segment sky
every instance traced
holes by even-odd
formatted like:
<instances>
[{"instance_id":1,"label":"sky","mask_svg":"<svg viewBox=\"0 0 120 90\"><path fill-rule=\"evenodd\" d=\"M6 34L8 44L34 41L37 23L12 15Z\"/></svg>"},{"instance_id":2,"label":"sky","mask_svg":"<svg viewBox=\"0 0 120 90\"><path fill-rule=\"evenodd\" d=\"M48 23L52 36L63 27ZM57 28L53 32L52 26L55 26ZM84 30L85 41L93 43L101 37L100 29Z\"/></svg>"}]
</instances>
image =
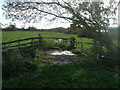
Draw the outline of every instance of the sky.
<instances>
[{"instance_id":1,"label":"sky","mask_svg":"<svg viewBox=\"0 0 120 90\"><path fill-rule=\"evenodd\" d=\"M4 11L2 9L2 3L3 5L5 0L0 0L0 25L2 23L4 25L9 25L11 23L12 24L16 23L15 24L18 28L25 27L26 28L30 26L33 26L39 29L46 29L60 27L64 27L65 28L70 27L70 23L65 21L64 19L59 19L58 22L50 23L49 21L43 20L41 22L37 23L26 23L26 24L21 21L16 21L12 22L11 20L6 20L4 14L3 16ZM111 20L111 25L109 25L114 27L118 25L114 25L112 24L113 20Z\"/></svg>"},{"instance_id":2,"label":"sky","mask_svg":"<svg viewBox=\"0 0 120 90\"><path fill-rule=\"evenodd\" d=\"M3 16L4 11L2 9L2 3L3 5L5 0L0 0L0 23L5 24L3 25L8 24L9 26L10 22L12 24L16 23L14 24L19 28L23 27L28 28L29 26L33 26L39 29L47 29L51 28L62 27L66 28L70 26L70 23L65 21L65 20L62 19L62 21L60 20L57 22L52 23L45 20L40 21L42 22L36 23L26 23L26 24L21 21L16 21L12 22L12 21L7 19L6 21L4 14Z\"/></svg>"}]
</instances>

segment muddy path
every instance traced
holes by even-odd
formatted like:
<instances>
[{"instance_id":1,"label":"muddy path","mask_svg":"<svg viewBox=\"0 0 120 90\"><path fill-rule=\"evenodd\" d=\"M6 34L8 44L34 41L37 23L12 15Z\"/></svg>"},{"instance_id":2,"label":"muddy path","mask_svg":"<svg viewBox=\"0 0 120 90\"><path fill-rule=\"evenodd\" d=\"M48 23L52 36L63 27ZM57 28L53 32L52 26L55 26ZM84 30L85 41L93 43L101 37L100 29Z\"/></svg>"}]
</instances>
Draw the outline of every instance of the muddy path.
<instances>
[{"instance_id":1,"label":"muddy path","mask_svg":"<svg viewBox=\"0 0 120 90\"><path fill-rule=\"evenodd\" d=\"M62 51L54 50L50 50L45 52L46 56L44 59L44 63L49 64L74 64L78 62L80 58L79 56L68 51Z\"/></svg>"}]
</instances>

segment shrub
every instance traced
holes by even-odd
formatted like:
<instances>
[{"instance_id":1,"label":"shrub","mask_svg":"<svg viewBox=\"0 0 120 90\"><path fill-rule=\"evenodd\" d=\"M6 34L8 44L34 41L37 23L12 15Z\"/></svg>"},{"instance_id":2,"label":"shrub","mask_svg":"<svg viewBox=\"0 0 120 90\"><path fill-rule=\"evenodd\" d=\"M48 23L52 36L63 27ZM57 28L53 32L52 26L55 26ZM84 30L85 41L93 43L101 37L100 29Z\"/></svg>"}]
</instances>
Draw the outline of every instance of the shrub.
<instances>
[{"instance_id":1,"label":"shrub","mask_svg":"<svg viewBox=\"0 0 120 90\"><path fill-rule=\"evenodd\" d=\"M63 42L58 42L60 43L56 43L55 46L56 47L59 49L60 49L64 50L68 48L68 47L67 43Z\"/></svg>"},{"instance_id":2,"label":"shrub","mask_svg":"<svg viewBox=\"0 0 120 90\"><path fill-rule=\"evenodd\" d=\"M34 60L30 54L30 56L26 56L25 58L25 56L23 57L21 53L23 53L23 52L19 51L19 49L14 49L16 50L9 50L1 55L3 56L2 59L2 64L3 70L2 75L3 73L3 78L14 76L19 74L23 72L30 72L37 69L37 64ZM24 53L28 53L29 52L25 52Z\"/></svg>"},{"instance_id":3,"label":"shrub","mask_svg":"<svg viewBox=\"0 0 120 90\"><path fill-rule=\"evenodd\" d=\"M43 64L41 63L44 62L45 55L43 50L38 49L37 48L35 52L35 56L34 60L38 63L39 61L39 64Z\"/></svg>"}]
</instances>

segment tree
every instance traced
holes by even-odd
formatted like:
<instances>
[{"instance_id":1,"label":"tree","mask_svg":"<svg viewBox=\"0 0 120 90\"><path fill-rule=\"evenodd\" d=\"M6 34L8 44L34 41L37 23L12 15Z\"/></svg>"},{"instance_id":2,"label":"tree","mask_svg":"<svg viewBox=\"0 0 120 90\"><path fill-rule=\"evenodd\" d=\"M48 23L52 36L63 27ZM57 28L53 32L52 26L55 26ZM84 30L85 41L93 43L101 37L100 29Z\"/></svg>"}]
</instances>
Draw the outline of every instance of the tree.
<instances>
[{"instance_id":1,"label":"tree","mask_svg":"<svg viewBox=\"0 0 120 90\"><path fill-rule=\"evenodd\" d=\"M14 24L15 25L10 24L9 26L3 29L4 32L4 30L7 31L16 31L17 29L16 25Z\"/></svg>"},{"instance_id":2,"label":"tree","mask_svg":"<svg viewBox=\"0 0 120 90\"><path fill-rule=\"evenodd\" d=\"M28 30L33 31L38 30L34 27L30 27L32 26L28 27Z\"/></svg>"},{"instance_id":3,"label":"tree","mask_svg":"<svg viewBox=\"0 0 120 90\"><path fill-rule=\"evenodd\" d=\"M116 2L112 1L110 1L108 5L105 5L105 2L92 2L92 0L89 0L89 2L85 2L82 0L66 0L68 1L62 0L48 0L50 1L44 0L38 0L37 2L33 1L32 2L25 0L27 1L23 1L23 0L20 2L7 0L5 4L3 6L3 10L5 11L4 16L5 14L6 18L14 20L23 20L27 22L38 22L42 20L43 19L49 19L50 21L54 21L58 19L59 18L64 19L70 22L71 24L72 22L71 27L76 28L81 28L82 31L91 37L102 43L105 46L110 49L111 47L112 49L112 43L109 39L107 33L108 32L102 33L99 31L102 29L106 30L106 26L107 28L109 24L109 20L108 17L116 14L116 9L118 8L114 7L118 4Z\"/></svg>"}]
</instances>

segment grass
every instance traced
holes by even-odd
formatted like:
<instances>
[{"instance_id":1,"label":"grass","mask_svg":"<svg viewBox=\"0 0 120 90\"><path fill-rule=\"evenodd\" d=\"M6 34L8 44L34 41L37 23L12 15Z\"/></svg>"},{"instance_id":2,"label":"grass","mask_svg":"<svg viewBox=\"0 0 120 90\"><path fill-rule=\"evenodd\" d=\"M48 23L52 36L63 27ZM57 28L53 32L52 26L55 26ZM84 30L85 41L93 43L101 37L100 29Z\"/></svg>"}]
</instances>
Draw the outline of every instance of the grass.
<instances>
[{"instance_id":1,"label":"grass","mask_svg":"<svg viewBox=\"0 0 120 90\"><path fill-rule=\"evenodd\" d=\"M66 38L75 37L77 41L80 41L83 42L81 41L86 42L90 42L91 40L92 39L84 38L78 38L77 35L69 34L62 33L52 32L47 32L33 31L3 31L2 34L2 42L7 42L21 39L33 37L38 37L40 33L42 37L51 37Z\"/></svg>"},{"instance_id":2,"label":"grass","mask_svg":"<svg viewBox=\"0 0 120 90\"><path fill-rule=\"evenodd\" d=\"M110 69L103 67L94 67L96 66L90 67L84 66L77 64L79 65L43 65L36 71L32 73L26 73L22 74L17 77L12 78L8 80L3 80L3 88L118 88L118 78L113 76L115 73L111 70L115 70L114 69Z\"/></svg>"},{"instance_id":3,"label":"grass","mask_svg":"<svg viewBox=\"0 0 120 90\"><path fill-rule=\"evenodd\" d=\"M76 35L70 34L61 33L55 32L47 32L33 31L3 31L2 34L2 42L7 42L16 40L28 38L33 37L38 37L40 33L42 37L52 37L63 38L67 38L74 37L75 38L77 42L85 42L89 43L92 42L92 39L84 38L80 38ZM87 44L85 46L85 43L83 49L84 47L84 51L86 48L86 50L90 48L92 46ZM54 43L54 40L46 39L44 40L47 41L49 43ZM26 41L19 42L22 44L25 43L32 41L30 40ZM79 51L81 47L81 46L79 43L77 46L76 46ZM18 45L17 41L16 43L10 44L11 45ZM69 46L69 43L68 44Z\"/></svg>"},{"instance_id":4,"label":"grass","mask_svg":"<svg viewBox=\"0 0 120 90\"><path fill-rule=\"evenodd\" d=\"M93 59L92 61L90 58L90 57L83 59L80 57L81 64L67 65L53 65L39 64L38 69L35 71L20 73L22 74L9 78L3 79L3 84L2 82L3 88L48 88L46 87L53 88L119 88L119 82L120 78L115 74L117 73L116 69L107 67L102 65L95 64ZM2 32L2 42L6 42L15 40L33 37L37 37L40 33L42 37L51 37L66 38L75 37L77 41L82 42L92 42L92 39L84 38L78 38L77 35L68 34L53 32L42 32L20 31L4 31L6 32ZM45 57L43 53L37 50L36 49L37 54L35 55L38 57L40 57L40 59ZM84 49L88 49L92 46L86 45L84 45ZM50 46L52 42L47 41L50 42L46 44L49 44L44 47ZM79 43L78 48L80 51L80 45ZM17 61L16 57L15 60ZM91 53L90 51L89 53Z\"/></svg>"}]
</instances>

